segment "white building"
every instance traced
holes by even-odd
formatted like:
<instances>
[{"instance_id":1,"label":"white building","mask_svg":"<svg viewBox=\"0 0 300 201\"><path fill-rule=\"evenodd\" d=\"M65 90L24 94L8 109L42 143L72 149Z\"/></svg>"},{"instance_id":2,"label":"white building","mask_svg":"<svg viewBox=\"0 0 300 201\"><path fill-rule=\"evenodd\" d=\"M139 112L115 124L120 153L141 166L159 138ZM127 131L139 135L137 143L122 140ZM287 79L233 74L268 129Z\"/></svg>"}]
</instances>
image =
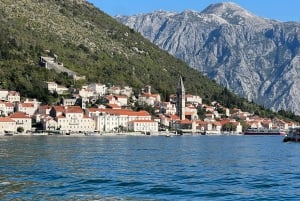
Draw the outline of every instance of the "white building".
<instances>
[{"instance_id":1,"label":"white building","mask_svg":"<svg viewBox=\"0 0 300 201\"><path fill-rule=\"evenodd\" d=\"M13 133L17 131L16 122L12 119L8 117L0 117L0 134L4 134L6 132L13 132Z\"/></svg>"},{"instance_id":2,"label":"white building","mask_svg":"<svg viewBox=\"0 0 300 201\"><path fill-rule=\"evenodd\" d=\"M186 102L188 103L197 104L195 105L202 104L202 98L199 96L188 94L186 94Z\"/></svg>"},{"instance_id":3,"label":"white building","mask_svg":"<svg viewBox=\"0 0 300 201\"><path fill-rule=\"evenodd\" d=\"M69 89L64 86L60 85L59 85L55 82L46 82L48 91L51 93L57 92L57 94L63 94L63 93L68 91Z\"/></svg>"},{"instance_id":4,"label":"white building","mask_svg":"<svg viewBox=\"0 0 300 201\"><path fill-rule=\"evenodd\" d=\"M84 99L91 98L89 97L94 97L95 95L94 91L92 89L88 88L83 88L79 90L79 94L81 98L82 97Z\"/></svg>"},{"instance_id":5,"label":"white building","mask_svg":"<svg viewBox=\"0 0 300 201\"><path fill-rule=\"evenodd\" d=\"M14 107L13 103L8 102L0 101L0 115L4 116L8 116L8 115L13 113L14 111Z\"/></svg>"},{"instance_id":6,"label":"white building","mask_svg":"<svg viewBox=\"0 0 300 201\"><path fill-rule=\"evenodd\" d=\"M161 102L160 108L160 112L165 114L172 115L176 114L176 104L169 102Z\"/></svg>"},{"instance_id":7,"label":"white building","mask_svg":"<svg viewBox=\"0 0 300 201\"><path fill-rule=\"evenodd\" d=\"M85 115L84 114L82 109L78 106L72 106L64 107L60 106L56 106L51 108L50 115L55 118L54 119L57 123L57 128L55 128L62 131L71 132L90 132L94 131L95 127L95 123L92 119ZM47 128L47 124L43 126ZM52 125L54 125L53 122Z\"/></svg>"},{"instance_id":8,"label":"white building","mask_svg":"<svg viewBox=\"0 0 300 201\"><path fill-rule=\"evenodd\" d=\"M48 91L51 93L54 93L52 92L57 91L58 84L55 82L46 82Z\"/></svg>"},{"instance_id":9,"label":"white building","mask_svg":"<svg viewBox=\"0 0 300 201\"><path fill-rule=\"evenodd\" d=\"M133 93L133 89L131 87L127 86L125 86L125 87L121 89L120 94L123 95L128 96L126 97L131 97Z\"/></svg>"},{"instance_id":10,"label":"white building","mask_svg":"<svg viewBox=\"0 0 300 201\"><path fill-rule=\"evenodd\" d=\"M88 85L88 88L92 89L95 93L97 96L102 96L106 94L106 92L107 88L105 84L96 83L92 83Z\"/></svg>"},{"instance_id":11,"label":"white building","mask_svg":"<svg viewBox=\"0 0 300 201\"><path fill-rule=\"evenodd\" d=\"M50 113L50 111L52 107L48 105L40 105L38 108L38 114L45 115L49 115Z\"/></svg>"},{"instance_id":12,"label":"white building","mask_svg":"<svg viewBox=\"0 0 300 201\"><path fill-rule=\"evenodd\" d=\"M7 100L8 90L2 89L0 91L0 100L5 101Z\"/></svg>"},{"instance_id":13,"label":"white building","mask_svg":"<svg viewBox=\"0 0 300 201\"><path fill-rule=\"evenodd\" d=\"M9 117L15 121L16 123L16 127L19 128L17 127L22 127L24 130L24 132L29 131L31 131L32 127L32 121L31 117L30 117L26 114L23 112L18 112L11 114Z\"/></svg>"},{"instance_id":14,"label":"white building","mask_svg":"<svg viewBox=\"0 0 300 201\"><path fill-rule=\"evenodd\" d=\"M144 103L148 105L154 106L159 104L161 102L161 98L159 94L154 94L146 93L142 93L144 94L140 94L138 98L138 102L142 104Z\"/></svg>"},{"instance_id":15,"label":"white building","mask_svg":"<svg viewBox=\"0 0 300 201\"><path fill-rule=\"evenodd\" d=\"M116 95L120 94L121 90L122 89L118 86L112 86L108 88L107 89L107 94L112 94Z\"/></svg>"},{"instance_id":16,"label":"white building","mask_svg":"<svg viewBox=\"0 0 300 201\"><path fill-rule=\"evenodd\" d=\"M52 131L57 130L58 126L58 122L53 119L53 118L49 116L45 118L43 118L41 122L43 126L43 130L49 130L47 131L51 130Z\"/></svg>"},{"instance_id":17,"label":"white building","mask_svg":"<svg viewBox=\"0 0 300 201\"><path fill-rule=\"evenodd\" d=\"M21 112L26 113L26 114L31 116L35 114L34 113L38 110L37 109L33 103L17 103L16 106L16 110L17 112Z\"/></svg>"},{"instance_id":18,"label":"white building","mask_svg":"<svg viewBox=\"0 0 300 201\"><path fill-rule=\"evenodd\" d=\"M135 131L146 132L158 132L158 122L151 120L134 120L129 122L128 121L128 126L129 130Z\"/></svg>"},{"instance_id":19,"label":"white building","mask_svg":"<svg viewBox=\"0 0 300 201\"><path fill-rule=\"evenodd\" d=\"M16 102L20 102L20 96L19 92L15 91L9 91L7 95L7 101L12 103Z\"/></svg>"},{"instance_id":20,"label":"white building","mask_svg":"<svg viewBox=\"0 0 300 201\"><path fill-rule=\"evenodd\" d=\"M128 97L124 95L116 95L114 96L116 100L116 103L120 106L127 106L128 104Z\"/></svg>"},{"instance_id":21,"label":"white building","mask_svg":"<svg viewBox=\"0 0 300 201\"><path fill-rule=\"evenodd\" d=\"M130 121L139 120L151 120L151 116L148 112L144 111L140 111L136 112L131 110L121 109L108 109L92 108L88 108L87 110L86 108L87 115L91 117L95 122L95 127L97 131L104 132L111 132L116 131L121 127L125 130L129 130L129 123Z\"/></svg>"}]
</instances>

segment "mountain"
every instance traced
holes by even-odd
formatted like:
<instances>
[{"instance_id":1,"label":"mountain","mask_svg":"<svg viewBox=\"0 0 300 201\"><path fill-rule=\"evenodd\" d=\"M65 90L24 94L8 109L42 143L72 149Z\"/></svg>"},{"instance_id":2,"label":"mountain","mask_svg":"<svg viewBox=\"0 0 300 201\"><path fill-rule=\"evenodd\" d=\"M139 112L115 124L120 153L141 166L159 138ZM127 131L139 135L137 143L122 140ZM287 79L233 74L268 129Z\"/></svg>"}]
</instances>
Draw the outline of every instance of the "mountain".
<instances>
[{"instance_id":1,"label":"mountain","mask_svg":"<svg viewBox=\"0 0 300 201\"><path fill-rule=\"evenodd\" d=\"M117 20L139 32L155 44L166 51L189 64L192 68L196 69L223 86L249 100L276 111L281 110L288 110L300 115L300 90L299 86L300 82L300 22L282 22L274 20L262 18L255 15L234 3L218 3L209 6L201 12L189 10L179 13L163 11L159 11L152 13L129 16L115 16Z\"/></svg>"},{"instance_id":2,"label":"mountain","mask_svg":"<svg viewBox=\"0 0 300 201\"><path fill-rule=\"evenodd\" d=\"M67 68L87 78L86 82L99 82L110 85L131 85L136 91L149 84L153 86L153 90L162 94L163 99L168 98L168 94L175 92L179 75L190 81L185 84L188 92L198 94L210 101L215 96L222 91L222 88L183 62L157 47L133 30L123 25L88 2L83 0L34 0L18 1L2 0L0 6L0 88L20 91L22 95L47 100L47 94L43 86L45 81L55 81L59 84L76 87L84 81L74 81L65 73L58 74L54 71L50 71L39 66L39 56L54 56Z\"/></svg>"},{"instance_id":3,"label":"mountain","mask_svg":"<svg viewBox=\"0 0 300 201\"><path fill-rule=\"evenodd\" d=\"M0 6L0 89L16 90L20 92L22 96L36 98L45 103L52 103L60 97L49 94L45 86L45 81L54 81L61 85L75 88L90 82L98 82L109 85L132 86L136 95L144 85L151 85L154 92L160 93L163 100L168 100L170 94L175 94L179 75L183 76L186 92L188 93L200 95L206 104L216 100L222 105L232 108L239 108L245 111L253 112L258 115L272 117L281 115L300 122L299 118L289 112L284 112L276 114L264 108L237 96L224 87L220 87L216 82L209 79L198 71L189 67L186 63L172 56L152 43L134 30L120 23L91 4L84 0L23 0L18 1L2 0ZM53 70L47 70L39 65L39 59L42 55L54 57L66 68L79 75L85 76L86 80L74 80L65 72L59 73Z\"/></svg>"}]
</instances>

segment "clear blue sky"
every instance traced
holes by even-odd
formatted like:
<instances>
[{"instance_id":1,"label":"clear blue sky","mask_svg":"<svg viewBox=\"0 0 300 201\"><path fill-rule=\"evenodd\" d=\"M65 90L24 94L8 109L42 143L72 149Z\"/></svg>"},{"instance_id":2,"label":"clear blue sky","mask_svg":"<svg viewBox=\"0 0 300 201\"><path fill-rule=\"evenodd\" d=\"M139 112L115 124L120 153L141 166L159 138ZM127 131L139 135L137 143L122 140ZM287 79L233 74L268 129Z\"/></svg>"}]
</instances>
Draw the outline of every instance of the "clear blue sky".
<instances>
[{"instance_id":1,"label":"clear blue sky","mask_svg":"<svg viewBox=\"0 0 300 201\"><path fill-rule=\"evenodd\" d=\"M213 3L228 2L223 0L87 0L94 5L104 12L112 16L119 15L131 15L143 13L147 13L152 12L156 10L162 10L180 12L188 9L190 10L201 11L209 5ZM266 18L274 19L282 21L300 21L300 0L231 0L231 2L234 2L253 13L259 16Z\"/></svg>"}]
</instances>

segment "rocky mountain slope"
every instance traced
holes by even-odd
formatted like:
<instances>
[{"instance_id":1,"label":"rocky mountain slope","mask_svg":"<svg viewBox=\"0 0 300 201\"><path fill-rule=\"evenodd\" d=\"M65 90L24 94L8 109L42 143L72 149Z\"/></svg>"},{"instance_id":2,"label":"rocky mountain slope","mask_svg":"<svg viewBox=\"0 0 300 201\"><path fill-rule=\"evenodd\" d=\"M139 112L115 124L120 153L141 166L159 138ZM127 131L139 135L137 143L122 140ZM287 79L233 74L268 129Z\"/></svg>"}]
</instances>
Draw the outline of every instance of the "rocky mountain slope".
<instances>
[{"instance_id":1,"label":"rocky mountain slope","mask_svg":"<svg viewBox=\"0 0 300 201\"><path fill-rule=\"evenodd\" d=\"M6 0L0 0L0 88L20 91L22 95L38 98L44 101L48 100L43 81L55 81L60 84L68 86L86 84L72 81L65 73L58 74L54 71L49 71L39 66L39 56L57 56L59 63L63 63L65 67L87 78L85 82L98 82L111 85L129 85L138 90L149 84L153 86L153 91L161 93L163 99L167 99L169 94L175 92L179 75L193 82L185 83L188 91L202 96L208 101L221 92L222 88L195 70L190 68L185 63L162 50L133 30L123 25L91 4L84 0L20 0L16 1ZM207 88L211 90L201 90Z\"/></svg>"},{"instance_id":2,"label":"rocky mountain slope","mask_svg":"<svg viewBox=\"0 0 300 201\"><path fill-rule=\"evenodd\" d=\"M288 110L300 114L300 40L300 23L296 22L281 22L273 20L261 18L253 14L236 4L232 3L220 3L210 5L201 12L188 10L181 13L177 13L162 11L147 14L143 14L132 16L117 16L116 19L126 25L136 30L155 44L178 58L182 59L192 67L202 72L222 85L227 87L236 93L241 95L247 99L274 110Z\"/></svg>"}]
</instances>

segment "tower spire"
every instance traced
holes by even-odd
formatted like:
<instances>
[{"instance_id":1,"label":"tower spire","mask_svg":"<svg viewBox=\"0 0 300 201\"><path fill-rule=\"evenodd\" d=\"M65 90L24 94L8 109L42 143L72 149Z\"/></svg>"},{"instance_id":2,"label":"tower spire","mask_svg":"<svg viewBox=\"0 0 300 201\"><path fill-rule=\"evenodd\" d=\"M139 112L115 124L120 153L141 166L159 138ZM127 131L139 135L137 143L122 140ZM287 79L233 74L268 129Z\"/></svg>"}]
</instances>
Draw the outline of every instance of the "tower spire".
<instances>
[{"instance_id":1,"label":"tower spire","mask_svg":"<svg viewBox=\"0 0 300 201\"><path fill-rule=\"evenodd\" d=\"M181 120L184 120L185 118L185 88L183 82L182 76L180 76L179 79L178 86L177 84L176 101L176 109L177 114Z\"/></svg>"}]
</instances>

